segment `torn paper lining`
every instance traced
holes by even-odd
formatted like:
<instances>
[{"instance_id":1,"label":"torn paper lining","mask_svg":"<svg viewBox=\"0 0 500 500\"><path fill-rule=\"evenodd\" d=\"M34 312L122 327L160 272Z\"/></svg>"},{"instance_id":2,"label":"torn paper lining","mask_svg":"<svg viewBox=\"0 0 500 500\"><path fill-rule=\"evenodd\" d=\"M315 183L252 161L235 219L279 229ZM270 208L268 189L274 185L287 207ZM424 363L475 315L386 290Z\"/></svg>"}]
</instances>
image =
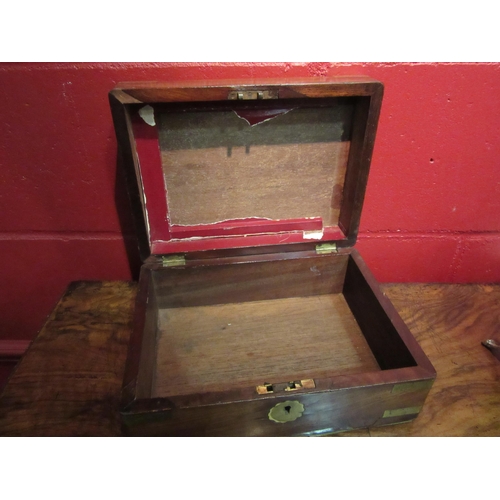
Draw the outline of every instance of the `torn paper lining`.
<instances>
[{"instance_id":1,"label":"torn paper lining","mask_svg":"<svg viewBox=\"0 0 500 500\"><path fill-rule=\"evenodd\" d=\"M233 110L236 115L248 123L252 127L265 122L268 122L291 111L296 108L291 108L287 109L251 109Z\"/></svg>"},{"instance_id":2,"label":"torn paper lining","mask_svg":"<svg viewBox=\"0 0 500 500\"><path fill-rule=\"evenodd\" d=\"M151 105L147 105L141 108L140 108L138 113L145 123L151 126L155 126L156 124L154 114L154 109Z\"/></svg>"},{"instance_id":3,"label":"torn paper lining","mask_svg":"<svg viewBox=\"0 0 500 500\"><path fill-rule=\"evenodd\" d=\"M303 238L306 239L320 240L322 239L324 234L323 230L319 230L321 231L304 231L303 234Z\"/></svg>"},{"instance_id":4,"label":"torn paper lining","mask_svg":"<svg viewBox=\"0 0 500 500\"><path fill-rule=\"evenodd\" d=\"M279 219L274 219L266 217L254 216L249 217L230 219L224 219L219 221L202 223L198 224L175 224L175 226L181 228L185 227L210 226L214 226L219 225L222 223L228 224L229 223L234 223L237 225L239 223L251 220L258 222L259 221L268 221L283 222ZM170 224L170 218L169 221Z\"/></svg>"}]
</instances>

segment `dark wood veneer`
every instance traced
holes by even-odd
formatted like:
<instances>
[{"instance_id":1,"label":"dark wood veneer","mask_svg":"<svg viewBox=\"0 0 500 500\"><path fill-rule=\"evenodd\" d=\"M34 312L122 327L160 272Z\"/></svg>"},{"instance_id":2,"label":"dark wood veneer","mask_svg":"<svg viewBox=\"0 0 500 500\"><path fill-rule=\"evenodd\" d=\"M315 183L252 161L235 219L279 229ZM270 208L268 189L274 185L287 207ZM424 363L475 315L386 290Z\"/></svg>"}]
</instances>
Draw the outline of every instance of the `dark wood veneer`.
<instances>
[{"instance_id":1,"label":"dark wood veneer","mask_svg":"<svg viewBox=\"0 0 500 500\"><path fill-rule=\"evenodd\" d=\"M356 263L351 256L347 268L347 273L343 289L343 293L370 347L382 369L392 369L415 366L417 364L398 332L375 295L374 291Z\"/></svg>"}]
</instances>

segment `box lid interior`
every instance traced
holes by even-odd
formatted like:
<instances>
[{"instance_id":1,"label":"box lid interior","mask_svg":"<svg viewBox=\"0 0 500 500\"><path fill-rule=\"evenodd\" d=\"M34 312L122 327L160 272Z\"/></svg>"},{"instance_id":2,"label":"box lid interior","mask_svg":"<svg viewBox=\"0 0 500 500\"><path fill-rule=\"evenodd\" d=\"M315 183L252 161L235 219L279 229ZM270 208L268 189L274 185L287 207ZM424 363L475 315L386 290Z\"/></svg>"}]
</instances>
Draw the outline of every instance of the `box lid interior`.
<instances>
[{"instance_id":1,"label":"box lid interior","mask_svg":"<svg viewBox=\"0 0 500 500\"><path fill-rule=\"evenodd\" d=\"M341 246L352 246L356 239L378 113L372 96L381 86L363 87L353 84L347 93L334 83L320 88L319 97L311 98L304 92L290 98L275 98L282 86L267 87L273 98L256 99L234 98L235 90L230 87L227 100L169 100L156 94L147 99L134 97L127 106L130 146L135 152L135 166L144 219L151 253L157 254L303 243L335 242Z\"/></svg>"}]
</instances>

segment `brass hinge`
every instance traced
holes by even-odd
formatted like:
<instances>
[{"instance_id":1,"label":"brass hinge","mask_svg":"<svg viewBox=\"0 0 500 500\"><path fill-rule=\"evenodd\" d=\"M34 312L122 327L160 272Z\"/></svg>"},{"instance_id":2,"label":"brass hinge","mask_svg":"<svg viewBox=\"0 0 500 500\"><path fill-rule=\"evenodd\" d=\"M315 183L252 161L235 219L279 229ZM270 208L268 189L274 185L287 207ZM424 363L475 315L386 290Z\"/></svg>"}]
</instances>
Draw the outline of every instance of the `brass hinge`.
<instances>
[{"instance_id":1,"label":"brass hinge","mask_svg":"<svg viewBox=\"0 0 500 500\"><path fill-rule=\"evenodd\" d=\"M185 266L186 262L184 255L169 255L167 256L161 256L163 268L164 267Z\"/></svg>"},{"instance_id":2,"label":"brass hinge","mask_svg":"<svg viewBox=\"0 0 500 500\"><path fill-rule=\"evenodd\" d=\"M325 243L316 245L316 253L319 254L323 254L336 253L337 251L337 247L336 243L334 243L328 242L330 243Z\"/></svg>"},{"instance_id":3,"label":"brass hinge","mask_svg":"<svg viewBox=\"0 0 500 500\"><path fill-rule=\"evenodd\" d=\"M276 89L274 90L237 90L229 92L228 97L229 100L251 100L274 99L278 99L278 90Z\"/></svg>"}]
</instances>

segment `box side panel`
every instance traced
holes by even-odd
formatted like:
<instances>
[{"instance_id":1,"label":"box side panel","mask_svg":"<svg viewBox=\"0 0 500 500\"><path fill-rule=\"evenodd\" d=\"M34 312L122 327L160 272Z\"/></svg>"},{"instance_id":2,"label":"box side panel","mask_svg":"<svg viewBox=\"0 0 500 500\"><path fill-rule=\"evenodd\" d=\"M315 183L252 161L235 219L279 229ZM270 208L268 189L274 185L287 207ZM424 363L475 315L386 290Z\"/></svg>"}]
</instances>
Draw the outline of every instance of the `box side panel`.
<instances>
[{"instance_id":1,"label":"box side panel","mask_svg":"<svg viewBox=\"0 0 500 500\"><path fill-rule=\"evenodd\" d=\"M381 369L393 369L418 365L405 345L398 332L376 297L370 285L363 275L354 259L350 257L348 265L344 287L344 296L360 327Z\"/></svg>"},{"instance_id":2,"label":"box side panel","mask_svg":"<svg viewBox=\"0 0 500 500\"><path fill-rule=\"evenodd\" d=\"M129 200L133 215L135 229L138 241L138 245L141 259L144 261L151 253L150 249L148 231L146 222L147 218L144 209L144 196L142 183L135 145L135 141L132 132L130 118L127 107L122 102L122 93L119 91L112 91L109 95L110 104L118 146L117 159L117 169L122 172L125 178Z\"/></svg>"},{"instance_id":3,"label":"box side panel","mask_svg":"<svg viewBox=\"0 0 500 500\"><path fill-rule=\"evenodd\" d=\"M339 226L346 235L348 239L345 246L353 246L357 238L361 215L375 140L383 93L383 85L374 86L374 93L368 97L359 97L354 111L352 137L344 186L344 195L340 211Z\"/></svg>"},{"instance_id":4,"label":"box side panel","mask_svg":"<svg viewBox=\"0 0 500 500\"><path fill-rule=\"evenodd\" d=\"M223 101L228 99L229 94L241 89L254 91L258 90L275 92L278 98L313 98L329 96L346 96L371 95L380 83L368 77L360 76L340 76L338 77L328 77L327 81L322 77L311 77L300 79L281 78L277 79L253 80L210 81L180 82L129 82L119 83L116 88L131 102L153 103L158 102L182 102Z\"/></svg>"},{"instance_id":5,"label":"box side panel","mask_svg":"<svg viewBox=\"0 0 500 500\"><path fill-rule=\"evenodd\" d=\"M350 255L343 292L346 299L379 364L382 369L392 369L413 366L418 366L427 371L430 377L435 377L435 370L427 357L390 301L382 292L378 283L357 251L353 250Z\"/></svg>"},{"instance_id":6,"label":"box side panel","mask_svg":"<svg viewBox=\"0 0 500 500\"><path fill-rule=\"evenodd\" d=\"M151 273L147 266L142 266L139 284L139 289L136 301L133 330L130 338L122 391L122 407L126 407L137 398L150 398L155 366L155 353L158 318L158 311Z\"/></svg>"},{"instance_id":7,"label":"box side panel","mask_svg":"<svg viewBox=\"0 0 500 500\"><path fill-rule=\"evenodd\" d=\"M347 264L348 255L323 255L310 258L222 265L214 266L197 266L182 268L166 268L155 270L154 277L158 298L159 308L197 306L304 296L338 293L342 290Z\"/></svg>"}]
</instances>

